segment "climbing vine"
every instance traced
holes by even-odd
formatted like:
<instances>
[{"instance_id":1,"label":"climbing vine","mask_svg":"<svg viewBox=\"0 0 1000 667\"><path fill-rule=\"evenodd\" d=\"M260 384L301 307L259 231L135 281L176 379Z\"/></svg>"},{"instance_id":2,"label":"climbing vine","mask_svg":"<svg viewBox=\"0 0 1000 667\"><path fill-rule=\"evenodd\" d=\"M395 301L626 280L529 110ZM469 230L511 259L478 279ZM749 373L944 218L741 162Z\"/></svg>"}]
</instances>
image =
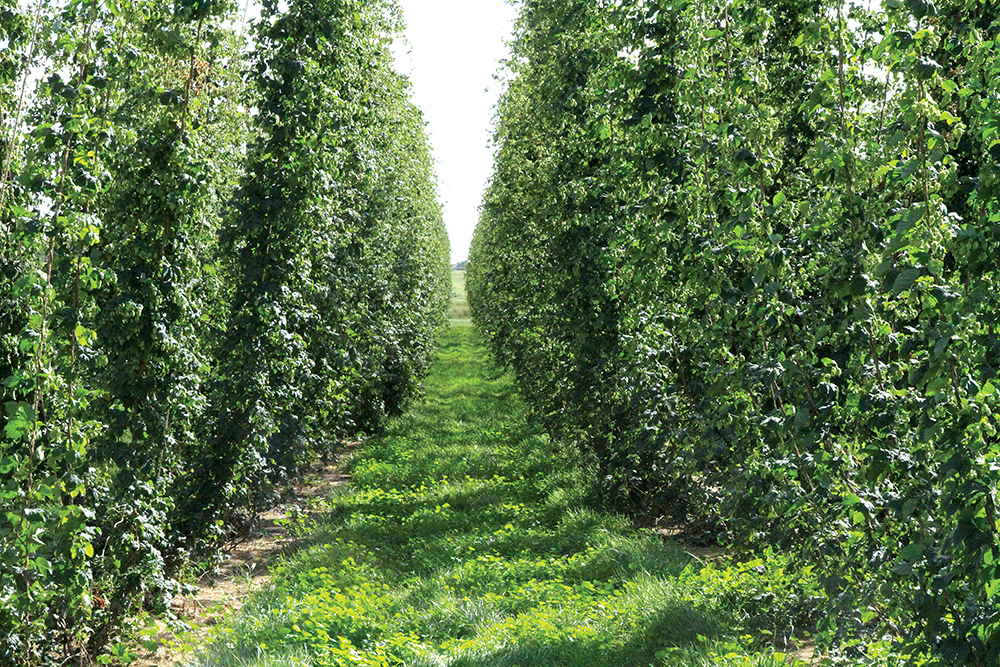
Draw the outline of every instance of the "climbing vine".
<instances>
[{"instance_id":1,"label":"climbing vine","mask_svg":"<svg viewBox=\"0 0 1000 667\"><path fill-rule=\"evenodd\" d=\"M417 392L417 383L429 365L428 347L443 313L446 288L446 238L430 184L430 163L417 114L406 101L404 81L392 71L388 46L394 22L392 4L333 2L296 4L285 15L267 6L252 66L260 137L250 149L249 169L235 198L235 212L221 235L224 252L235 258L236 281L229 324L221 343L221 364L212 387L212 424L198 468L183 480L185 503L177 513L184 535L199 536L200 527L213 527L222 510L256 512L276 487L330 439L380 427L386 417L397 414Z\"/></svg>"},{"instance_id":2,"label":"climbing vine","mask_svg":"<svg viewBox=\"0 0 1000 667\"><path fill-rule=\"evenodd\" d=\"M476 323L550 429L595 457L609 498L713 533L750 550L775 543L793 551L824 576L827 612L821 624L828 642L856 652L867 638L896 637L902 653L935 664L992 664L998 659L996 471L996 311L993 257L997 217L996 41L1000 17L992 3L886 1L881 7L834 1L675 3L585 1L523 4L496 132L498 158L469 261L469 297Z\"/></svg>"},{"instance_id":3,"label":"climbing vine","mask_svg":"<svg viewBox=\"0 0 1000 667\"><path fill-rule=\"evenodd\" d=\"M346 436L378 428L417 396L447 297L447 247L420 113L409 103L407 82L392 70L388 47L400 23L393 3L294 3L286 12L269 2L256 28L256 53L250 55L234 4L223 0L177 2L74 0L0 5L0 119L3 168L0 184L0 366L4 407L0 465L0 663L30 666L104 660L123 655L123 634L142 610L166 612L186 572L212 562L223 539L245 530L279 485Z\"/></svg>"}]
</instances>

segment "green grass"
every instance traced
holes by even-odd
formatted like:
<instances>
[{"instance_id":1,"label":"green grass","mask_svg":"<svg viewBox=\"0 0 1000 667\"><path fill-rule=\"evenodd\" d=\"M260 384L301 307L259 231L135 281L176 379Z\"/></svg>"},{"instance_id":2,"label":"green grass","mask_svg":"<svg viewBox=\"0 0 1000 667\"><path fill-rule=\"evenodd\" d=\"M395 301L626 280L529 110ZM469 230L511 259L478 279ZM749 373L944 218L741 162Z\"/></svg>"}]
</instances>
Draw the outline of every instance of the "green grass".
<instances>
[{"instance_id":1,"label":"green grass","mask_svg":"<svg viewBox=\"0 0 1000 667\"><path fill-rule=\"evenodd\" d=\"M466 270L452 270L452 288L451 303L448 314L449 320L468 320L471 316L469 306L467 301L466 284Z\"/></svg>"},{"instance_id":2,"label":"green grass","mask_svg":"<svg viewBox=\"0 0 1000 667\"><path fill-rule=\"evenodd\" d=\"M525 406L516 398L509 379L491 367L472 327L459 326L442 334L438 363L426 382L427 400L383 435L370 440L350 462L351 485L329 499L326 513L296 555L279 568L273 586L257 595L229 625L221 628L198 665L254 667L410 666L419 667L640 667L669 665L762 667L784 663L744 631L749 611L787 613L774 599L796 596L803 585L781 588L780 559L737 567L705 567L678 547L592 506L588 489L589 474L572 452L555 444L528 418Z\"/></svg>"}]
</instances>

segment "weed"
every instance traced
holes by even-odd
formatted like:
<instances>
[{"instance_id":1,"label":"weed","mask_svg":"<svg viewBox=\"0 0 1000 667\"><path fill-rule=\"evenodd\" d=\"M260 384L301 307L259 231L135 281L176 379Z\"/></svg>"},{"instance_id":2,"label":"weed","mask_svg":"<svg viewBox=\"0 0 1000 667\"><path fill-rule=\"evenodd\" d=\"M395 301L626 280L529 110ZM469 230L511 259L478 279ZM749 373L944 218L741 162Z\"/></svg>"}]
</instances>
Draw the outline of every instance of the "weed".
<instances>
[{"instance_id":1,"label":"weed","mask_svg":"<svg viewBox=\"0 0 1000 667\"><path fill-rule=\"evenodd\" d=\"M775 667L786 662L762 644L760 629L790 611L790 600L807 598L814 591L773 559L759 565L704 566L654 533L632 528L627 521L589 505L588 475L572 452L556 446L528 419L524 405L513 395L509 378L492 373L470 327L453 327L442 336L437 367L427 381L427 401L357 453L350 462L352 484L327 498L325 513L311 513L303 550L277 568L273 587L260 592L216 641L199 663L204 666L417 667L640 667L672 665L721 665L729 667Z\"/></svg>"}]
</instances>

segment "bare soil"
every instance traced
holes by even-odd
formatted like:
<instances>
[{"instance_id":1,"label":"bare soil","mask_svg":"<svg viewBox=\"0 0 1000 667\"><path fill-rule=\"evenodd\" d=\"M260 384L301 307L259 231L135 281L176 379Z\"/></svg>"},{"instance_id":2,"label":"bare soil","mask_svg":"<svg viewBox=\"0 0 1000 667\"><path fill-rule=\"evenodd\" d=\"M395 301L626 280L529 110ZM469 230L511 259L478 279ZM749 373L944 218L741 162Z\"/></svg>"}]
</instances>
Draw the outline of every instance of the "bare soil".
<instances>
[{"instance_id":1,"label":"bare soil","mask_svg":"<svg viewBox=\"0 0 1000 667\"><path fill-rule=\"evenodd\" d=\"M140 646L136 651L140 656L134 667L171 667L184 664L206 642L213 626L238 611L251 593L269 583L271 570L280 556L294 550L296 541L281 523L294 513L310 512L310 501L327 496L332 490L346 485L349 481L339 462L325 464L317 462L293 488L290 501L286 500L261 516L258 524L249 537L228 549L224 563L217 570L204 573L194 582L198 589L195 595L174 599L171 611L191 629L174 631L163 619L156 620L157 632L153 638L159 646L151 652Z\"/></svg>"},{"instance_id":2,"label":"bare soil","mask_svg":"<svg viewBox=\"0 0 1000 667\"><path fill-rule=\"evenodd\" d=\"M813 667L820 664L819 660L819 656L816 652L816 647L814 643L808 643L788 652L791 666L806 667Z\"/></svg>"}]
</instances>

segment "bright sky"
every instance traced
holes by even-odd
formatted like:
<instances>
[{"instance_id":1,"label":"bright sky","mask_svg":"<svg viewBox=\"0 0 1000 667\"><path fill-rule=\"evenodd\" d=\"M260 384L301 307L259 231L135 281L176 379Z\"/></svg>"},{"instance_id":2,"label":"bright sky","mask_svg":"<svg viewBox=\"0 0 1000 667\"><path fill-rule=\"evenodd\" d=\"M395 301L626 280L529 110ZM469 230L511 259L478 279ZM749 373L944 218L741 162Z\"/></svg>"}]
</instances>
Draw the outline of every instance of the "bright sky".
<instances>
[{"instance_id":1,"label":"bright sky","mask_svg":"<svg viewBox=\"0 0 1000 667\"><path fill-rule=\"evenodd\" d=\"M484 189L492 170L493 153L491 145L493 108L501 91L500 83L493 79L501 59L508 57L505 42L510 36L517 9L503 0L399 0L405 14L409 52L404 45L397 52L397 67L413 81L415 103L423 110L437 168L440 198L444 206L444 217L450 237L453 263L466 259Z\"/></svg>"}]
</instances>

